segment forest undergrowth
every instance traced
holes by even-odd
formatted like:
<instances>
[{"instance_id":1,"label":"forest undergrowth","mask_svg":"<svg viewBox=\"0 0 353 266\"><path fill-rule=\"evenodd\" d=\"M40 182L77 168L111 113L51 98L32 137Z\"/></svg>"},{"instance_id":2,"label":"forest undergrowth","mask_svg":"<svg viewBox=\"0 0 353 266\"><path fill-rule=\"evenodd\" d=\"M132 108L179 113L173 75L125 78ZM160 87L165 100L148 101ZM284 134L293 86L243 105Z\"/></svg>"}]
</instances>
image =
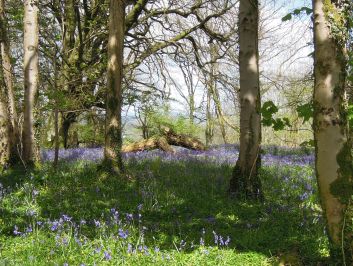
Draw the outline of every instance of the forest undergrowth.
<instances>
[{"instance_id":1,"label":"forest undergrowth","mask_svg":"<svg viewBox=\"0 0 353 266\"><path fill-rule=\"evenodd\" d=\"M232 198L227 191L233 165L223 162L213 162L205 157L201 160L165 160L160 156L142 158L140 153L138 159L132 156L125 160L128 173L126 177L119 177L97 172L97 163L88 160L62 161L55 173L48 161L40 168L29 174L20 169L4 171L0 178L0 265L277 265L283 261L298 265L315 265L328 259L328 241L324 233L324 223L318 202L317 187L312 163L304 164L286 164L273 160L262 168L261 177L265 198L263 203L254 202L250 203ZM277 157L290 155L287 149L283 154L276 149ZM296 153L295 158L307 155Z\"/></svg>"}]
</instances>

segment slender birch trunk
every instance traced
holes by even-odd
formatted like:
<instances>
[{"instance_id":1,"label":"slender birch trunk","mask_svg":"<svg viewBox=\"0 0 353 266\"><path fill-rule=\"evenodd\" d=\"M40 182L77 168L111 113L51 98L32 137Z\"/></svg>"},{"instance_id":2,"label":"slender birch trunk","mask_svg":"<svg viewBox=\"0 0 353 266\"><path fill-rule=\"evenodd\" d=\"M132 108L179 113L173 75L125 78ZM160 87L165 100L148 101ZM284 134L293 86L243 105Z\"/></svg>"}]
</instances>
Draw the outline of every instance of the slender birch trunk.
<instances>
[{"instance_id":1,"label":"slender birch trunk","mask_svg":"<svg viewBox=\"0 0 353 266\"><path fill-rule=\"evenodd\" d=\"M54 158L53 165L54 169L57 169L59 157L59 149L60 145L59 134L59 104L58 97L57 78L57 53L55 50L55 54L53 60L54 74L53 87L55 95L55 101L54 120L54 127L55 131L54 144Z\"/></svg>"},{"instance_id":2,"label":"slender birch trunk","mask_svg":"<svg viewBox=\"0 0 353 266\"><path fill-rule=\"evenodd\" d=\"M234 193L236 197L243 197L253 199L262 199L261 183L258 175L258 171L261 161L260 153L261 133L260 95L259 76L258 35L258 22L259 16L258 1L240 0L239 15L239 44L240 48L239 57L240 79L240 103L241 107L240 114L240 152L238 160L234 169L232 178L230 184L230 192Z\"/></svg>"},{"instance_id":3,"label":"slender birch trunk","mask_svg":"<svg viewBox=\"0 0 353 266\"><path fill-rule=\"evenodd\" d=\"M7 20L5 14L5 0L0 0L0 25L1 37L0 41L2 62L2 67L6 90L8 106L8 111L10 122L9 127L11 137L10 140L10 152L9 159L11 163L15 163L19 161L19 149L20 137L18 123L18 118L14 93L13 78L13 70L10 53L9 43L7 29Z\"/></svg>"},{"instance_id":4,"label":"slender birch trunk","mask_svg":"<svg viewBox=\"0 0 353 266\"><path fill-rule=\"evenodd\" d=\"M353 193L351 144L348 139L349 133L346 112L345 86L346 82L346 65L344 41L329 30L336 25L327 18L343 18L340 13L337 1L313 0L314 22L315 65L314 72L315 77L314 98L314 122L313 122L316 158L316 173L320 194L321 203L327 223L327 229L331 245L331 254L345 265L353 265L353 257L352 219L353 215L352 208L347 208L351 203Z\"/></svg>"},{"instance_id":5,"label":"slender birch trunk","mask_svg":"<svg viewBox=\"0 0 353 266\"><path fill-rule=\"evenodd\" d=\"M105 165L111 170L115 172L121 172L123 169L123 165L121 156L122 142L122 123L121 119L122 101L123 56L124 40L125 5L125 1L121 0L111 0L110 3L109 29L108 52L107 86L106 103L106 120L104 157Z\"/></svg>"},{"instance_id":6,"label":"slender birch trunk","mask_svg":"<svg viewBox=\"0 0 353 266\"><path fill-rule=\"evenodd\" d=\"M23 145L23 150L22 155L24 162L28 165L32 165L35 160L35 142L34 119L33 109L34 109L35 96L37 92L39 79L39 70L38 45L39 39L38 16L38 10L37 1L33 0L25 0L24 3L24 85L25 89L24 100L24 120L22 137Z\"/></svg>"},{"instance_id":7,"label":"slender birch trunk","mask_svg":"<svg viewBox=\"0 0 353 266\"><path fill-rule=\"evenodd\" d=\"M207 84L207 89L206 116L206 128L205 132L206 146L209 146L213 141L214 124L213 122L211 110L211 96L212 94L211 89L209 84Z\"/></svg>"}]
</instances>

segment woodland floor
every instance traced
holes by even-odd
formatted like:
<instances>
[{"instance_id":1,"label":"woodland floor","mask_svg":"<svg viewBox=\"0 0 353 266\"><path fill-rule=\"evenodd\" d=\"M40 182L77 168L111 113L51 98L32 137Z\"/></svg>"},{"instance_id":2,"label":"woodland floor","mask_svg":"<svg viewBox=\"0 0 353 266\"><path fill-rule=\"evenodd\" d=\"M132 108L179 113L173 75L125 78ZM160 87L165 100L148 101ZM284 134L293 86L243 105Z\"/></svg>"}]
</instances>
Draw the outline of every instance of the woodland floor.
<instances>
[{"instance_id":1,"label":"woodland floor","mask_svg":"<svg viewBox=\"0 0 353 266\"><path fill-rule=\"evenodd\" d=\"M43 163L41 168L30 174L19 169L3 172L0 177L0 265L277 265L282 259L295 265L316 265L320 262L327 263L328 252L327 241L318 201L311 154L307 151L273 147L268 147L264 155L264 164L261 175L266 200L262 203L236 201L228 196L227 189L233 163L236 159L236 146L221 146L206 152L189 152L182 150L173 156L157 151L125 155L129 180L97 172L97 158L87 158L82 155L85 149L62 152L62 160L56 174L48 161ZM43 161L49 160L50 150L43 153ZM73 155L65 160L64 153ZM94 152L85 150L97 156L99 149Z\"/></svg>"}]
</instances>

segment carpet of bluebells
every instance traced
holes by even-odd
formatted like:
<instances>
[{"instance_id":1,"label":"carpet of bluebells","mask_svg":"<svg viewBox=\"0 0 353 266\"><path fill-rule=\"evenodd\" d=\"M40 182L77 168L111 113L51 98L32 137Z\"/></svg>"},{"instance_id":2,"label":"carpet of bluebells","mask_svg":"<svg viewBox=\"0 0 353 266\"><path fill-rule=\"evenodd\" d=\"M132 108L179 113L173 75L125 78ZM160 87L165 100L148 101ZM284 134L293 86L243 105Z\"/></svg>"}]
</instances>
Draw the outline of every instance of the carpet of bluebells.
<instances>
[{"instance_id":1,"label":"carpet of bluebells","mask_svg":"<svg viewBox=\"0 0 353 266\"><path fill-rule=\"evenodd\" d=\"M227 192L229 179L239 150L233 145L225 145L212 148L205 152L191 151L180 148L173 154L157 151L151 151L123 154L128 174L124 177L111 176L100 171L97 163L102 159L102 149L82 149L60 150L60 165L55 173L50 164L53 158L53 150L42 151L43 165L31 173L20 170L5 170L0 176L0 265L272 265L280 262L283 257L293 257L303 265L314 265L327 259L328 253L327 242L320 208L318 204L317 191L313 168L313 156L310 150L275 147L265 147L262 155L263 167L261 171L265 199L263 203L242 201L231 198Z\"/></svg>"}]
</instances>

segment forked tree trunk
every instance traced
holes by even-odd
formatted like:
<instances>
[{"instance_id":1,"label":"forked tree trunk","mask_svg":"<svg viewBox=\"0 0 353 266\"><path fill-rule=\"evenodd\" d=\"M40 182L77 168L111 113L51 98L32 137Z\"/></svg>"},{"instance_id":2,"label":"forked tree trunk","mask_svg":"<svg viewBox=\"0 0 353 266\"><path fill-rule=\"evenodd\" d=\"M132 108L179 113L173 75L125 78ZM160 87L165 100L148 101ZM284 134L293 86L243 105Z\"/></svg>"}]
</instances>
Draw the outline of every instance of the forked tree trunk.
<instances>
[{"instance_id":1,"label":"forked tree trunk","mask_svg":"<svg viewBox=\"0 0 353 266\"><path fill-rule=\"evenodd\" d=\"M39 76L38 67L38 41L39 37L38 18L38 12L37 1L33 0L25 0L24 3L24 85L25 89L24 100L24 120L22 137L23 143L23 150L22 154L23 160L27 165L32 165L35 160L35 142L34 119L33 111L34 107L35 97L38 87L38 80Z\"/></svg>"},{"instance_id":2,"label":"forked tree trunk","mask_svg":"<svg viewBox=\"0 0 353 266\"><path fill-rule=\"evenodd\" d=\"M239 57L240 79L240 103L241 107L240 114L240 152L238 160L234 169L232 178L230 184L230 192L237 197L257 200L262 199L261 183L258 175L261 159L260 154L261 132L260 98L259 77L258 50L258 1L240 0L239 15L239 42L240 50Z\"/></svg>"},{"instance_id":3,"label":"forked tree trunk","mask_svg":"<svg viewBox=\"0 0 353 266\"><path fill-rule=\"evenodd\" d=\"M124 33L125 11L125 1L121 0L111 0L110 3L109 28L108 51L107 87L106 98L106 116L105 135L104 158L104 163L108 170L115 172L121 172L123 169L123 165L121 156L122 142L122 123L121 119L122 99L122 86L123 64Z\"/></svg>"},{"instance_id":4,"label":"forked tree trunk","mask_svg":"<svg viewBox=\"0 0 353 266\"><path fill-rule=\"evenodd\" d=\"M1 27L0 31L1 37L0 39L1 47L2 67L4 80L5 82L7 98L8 106L8 112L10 121L9 128L11 137L10 140L10 152L9 159L12 164L19 162L20 158L19 154L20 140L20 136L18 124L18 118L17 113L14 93L13 78L13 70L10 53L8 36L7 29L7 20L5 14L5 0L0 0L0 23Z\"/></svg>"},{"instance_id":5,"label":"forked tree trunk","mask_svg":"<svg viewBox=\"0 0 353 266\"><path fill-rule=\"evenodd\" d=\"M343 18L336 5L338 1L313 0L314 22L315 64L314 113L314 122L313 122L316 158L316 173L320 194L321 203L327 223L327 229L331 245L332 256L337 257L338 261L343 261L342 265L353 265L353 257L352 220L353 215L352 206L349 210L346 206L351 206L353 191L351 146L348 140L349 133L346 114L345 93L345 69L346 65L344 51L344 40L340 40L329 30L335 25L330 25L328 18Z\"/></svg>"}]
</instances>

